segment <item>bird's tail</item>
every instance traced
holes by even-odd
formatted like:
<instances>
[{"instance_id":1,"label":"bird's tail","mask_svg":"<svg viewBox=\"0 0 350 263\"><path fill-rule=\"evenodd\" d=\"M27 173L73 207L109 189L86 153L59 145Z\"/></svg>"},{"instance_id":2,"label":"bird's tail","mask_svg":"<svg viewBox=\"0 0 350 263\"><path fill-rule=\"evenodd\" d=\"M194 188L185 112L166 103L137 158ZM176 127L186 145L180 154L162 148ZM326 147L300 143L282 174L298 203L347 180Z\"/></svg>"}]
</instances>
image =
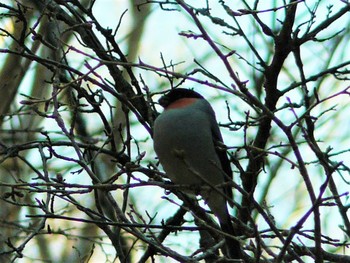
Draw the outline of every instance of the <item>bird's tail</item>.
<instances>
[{"instance_id":1,"label":"bird's tail","mask_svg":"<svg viewBox=\"0 0 350 263\"><path fill-rule=\"evenodd\" d=\"M220 226L222 231L227 234L231 236L232 237L225 236L226 248L225 246L226 251L225 251L228 257L232 259L241 259L241 254L240 243L235 239L233 237L237 236L233 227L229 214L227 212L227 218L223 219L225 220L220 219Z\"/></svg>"},{"instance_id":2,"label":"bird's tail","mask_svg":"<svg viewBox=\"0 0 350 263\"><path fill-rule=\"evenodd\" d=\"M216 192L212 192L210 196L207 200L207 203L212 212L215 214L218 219L220 224L221 230L229 236L225 236L226 245L225 255L226 256L232 259L241 259L242 255L240 247L240 243L233 237L237 237L237 234L232 224L231 218L226 204L226 200L223 196Z\"/></svg>"}]
</instances>

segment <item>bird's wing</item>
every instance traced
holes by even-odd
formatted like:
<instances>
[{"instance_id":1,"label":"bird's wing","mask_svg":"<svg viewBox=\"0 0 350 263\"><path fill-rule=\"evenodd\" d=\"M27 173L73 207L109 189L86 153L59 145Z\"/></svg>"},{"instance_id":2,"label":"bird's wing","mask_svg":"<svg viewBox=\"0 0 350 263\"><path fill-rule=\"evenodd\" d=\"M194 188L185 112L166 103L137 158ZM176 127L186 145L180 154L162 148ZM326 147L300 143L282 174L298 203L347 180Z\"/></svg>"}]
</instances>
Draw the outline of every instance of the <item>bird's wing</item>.
<instances>
[{"instance_id":1,"label":"bird's wing","mask_svg":"<svg viewBox=\"0 0 350 263\"><path fill-rule=\"evenodd\" d=\"M226 175L223 182L227 183L233 180L233 175L229 159L228 158L225 145L224 145L221 133L218 125L216 119L214 111L213 110L211 114L210 113L211 119L210 118L211 126L212 135L216 152L218 156L223 170L226 174ZM224 188L224 193L231 199L233 198L232 187L228 183ZM228 202L231 203L233 202Z\"/></svg>"}]
</instances>

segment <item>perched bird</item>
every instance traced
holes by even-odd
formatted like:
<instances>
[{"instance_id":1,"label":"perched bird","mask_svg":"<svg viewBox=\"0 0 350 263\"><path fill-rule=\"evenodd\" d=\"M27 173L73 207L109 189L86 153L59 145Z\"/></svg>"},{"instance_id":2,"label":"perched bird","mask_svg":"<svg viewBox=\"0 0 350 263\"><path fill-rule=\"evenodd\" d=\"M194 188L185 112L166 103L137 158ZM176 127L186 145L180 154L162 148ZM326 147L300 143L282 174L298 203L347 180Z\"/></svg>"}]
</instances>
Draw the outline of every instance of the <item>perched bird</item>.
<instances>
[{"instance_id":1,"label":"perched bird","mask_svg":"<svg viewBox=\"0 0 350 263\"><path fill-rule=\"evenodd\" d=\"M232 172L226 151L223 146L223 140L216 120L215 113L208 101L198 93L192 90L178 88L172 90L159 99L159 104L164 107L164 111L156 118L154 125L154 149L168 177L173 183L182 185L195 186L191 189L201 189L194 194L200 194L208 205L211 210L218 218L222 231L228 234L235 235L227 207L227 197L232 199L232 188L226 183L232 179ZM240 258L240 247L238 241L230 238L226 237L227 254L234 259ZM186 189L189 191L190 187Z\"/></svg>"}]
</instances>

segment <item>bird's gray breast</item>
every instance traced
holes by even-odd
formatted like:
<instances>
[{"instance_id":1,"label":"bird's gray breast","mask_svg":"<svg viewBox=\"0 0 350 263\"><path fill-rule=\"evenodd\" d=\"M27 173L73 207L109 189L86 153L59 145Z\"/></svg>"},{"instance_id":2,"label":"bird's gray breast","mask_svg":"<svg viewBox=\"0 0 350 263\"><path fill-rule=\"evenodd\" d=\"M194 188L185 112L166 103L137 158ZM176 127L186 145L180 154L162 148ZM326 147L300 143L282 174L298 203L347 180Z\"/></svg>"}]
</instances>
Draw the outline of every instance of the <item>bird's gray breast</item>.
<instances>
[{"instance_id":1,"label":"bird's gray breast","mask_svg":"<svg viewBox=\"0 0 350 263\"><path fill-rule=\"evenodd\" d=\"M155 121L154 132L154 148L167 175L175 184L198 184L202 185L208 183L216 185L224 182L219 160L216 154L212 136L210 119L206 112L196 109L173 109L164 111Z\"/></svg>"}]
</instances>

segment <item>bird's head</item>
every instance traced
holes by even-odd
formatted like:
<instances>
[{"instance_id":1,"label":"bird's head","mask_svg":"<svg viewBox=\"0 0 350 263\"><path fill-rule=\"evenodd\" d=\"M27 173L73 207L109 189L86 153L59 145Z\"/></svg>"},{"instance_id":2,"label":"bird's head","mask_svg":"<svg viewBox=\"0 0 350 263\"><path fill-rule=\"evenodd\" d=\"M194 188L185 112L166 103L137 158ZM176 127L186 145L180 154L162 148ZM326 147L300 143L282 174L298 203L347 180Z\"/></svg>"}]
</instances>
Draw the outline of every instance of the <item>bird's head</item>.
<instances>
[{"instance_id":1,"label":"bird's head","mask_svg":"<svg viewBox=\"0 0 350 263\"><path fill-rule=\"evenodd\" d=\"M204 97L198 93L194 91L189 89L178 88L170 91L164 95L159 99L159 104L166 109L176 108L180 108L185 107L191 104L200 99L204 99Z\"/></svg>"}]
</instances>

